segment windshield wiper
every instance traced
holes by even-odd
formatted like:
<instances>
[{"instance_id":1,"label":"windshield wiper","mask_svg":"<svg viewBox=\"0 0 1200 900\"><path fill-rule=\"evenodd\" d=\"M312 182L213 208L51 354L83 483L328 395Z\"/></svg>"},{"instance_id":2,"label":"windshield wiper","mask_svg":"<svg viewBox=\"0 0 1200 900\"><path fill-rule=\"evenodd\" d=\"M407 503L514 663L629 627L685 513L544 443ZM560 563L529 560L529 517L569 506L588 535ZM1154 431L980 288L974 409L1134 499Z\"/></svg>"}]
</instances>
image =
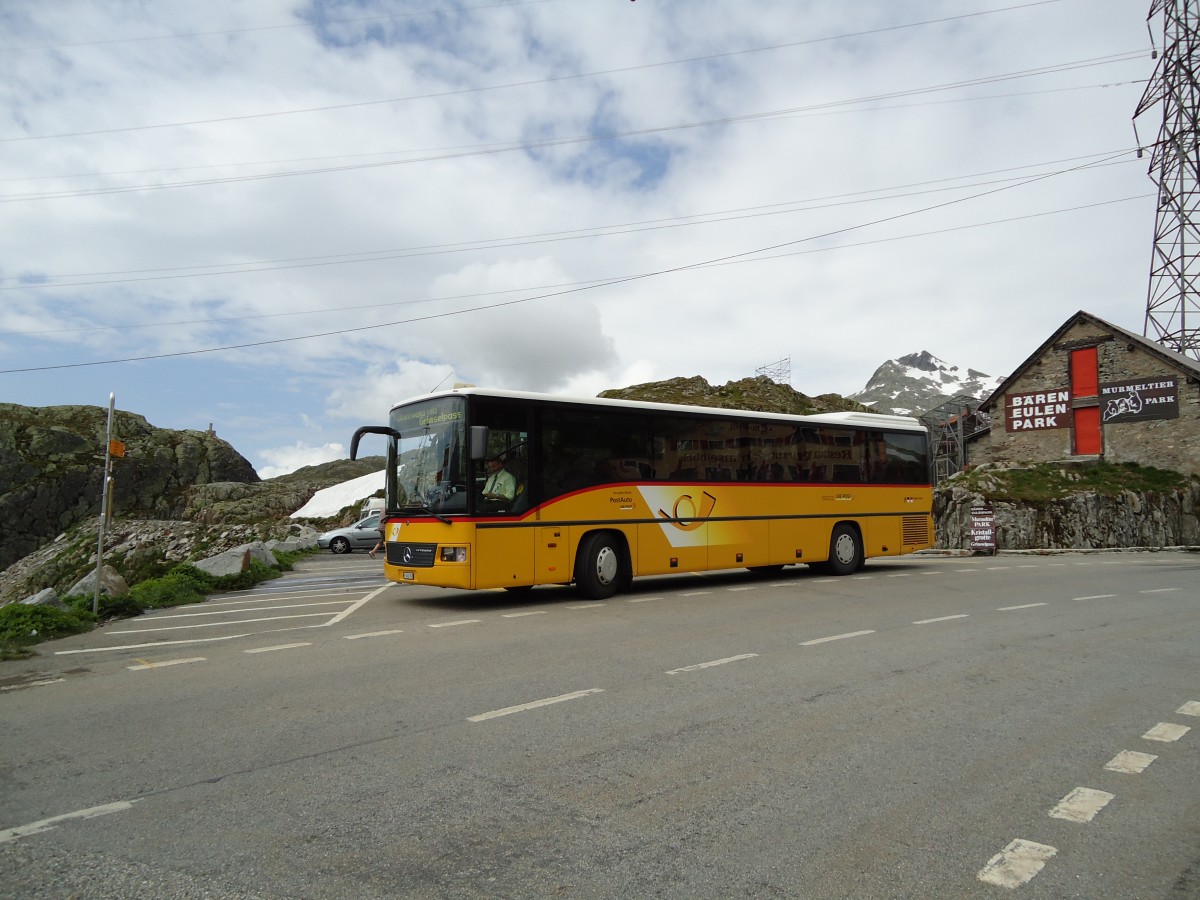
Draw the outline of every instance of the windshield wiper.
<instances>
[{"instance_id":1,"label":"windshield wiper","mask_svg":"<svg viewBox=\"0 0 1200 900\"><path fill-rule=\"evenodd\" d=\"M402 506L399 514L403 515L406 510L415 510L426 513L447 525L452 524L452 520L423 504Z\"/></svg>"}]
</instances>

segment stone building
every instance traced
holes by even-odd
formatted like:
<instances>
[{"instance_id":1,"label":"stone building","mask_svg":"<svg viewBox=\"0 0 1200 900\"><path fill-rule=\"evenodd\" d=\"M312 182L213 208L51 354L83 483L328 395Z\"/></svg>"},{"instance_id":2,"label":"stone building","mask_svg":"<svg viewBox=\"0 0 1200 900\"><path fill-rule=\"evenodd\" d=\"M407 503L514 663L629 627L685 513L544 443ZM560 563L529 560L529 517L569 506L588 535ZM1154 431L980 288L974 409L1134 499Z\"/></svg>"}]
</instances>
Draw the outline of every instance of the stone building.
<instances>
[{"instance_id":1,"label":"stone building","mask_svg":"<svg viewBox=\"0 0 1200 900\"><path fill-rule=\"evenodd\" d=\"M1067 460L1133 463L1200 476L1200 363L1081 310L1073 315L980 404L980 410L990 416L992 427L969 442L966 461L974 465L990 462L1008 465Z\"/></svg>"}]
</instances>

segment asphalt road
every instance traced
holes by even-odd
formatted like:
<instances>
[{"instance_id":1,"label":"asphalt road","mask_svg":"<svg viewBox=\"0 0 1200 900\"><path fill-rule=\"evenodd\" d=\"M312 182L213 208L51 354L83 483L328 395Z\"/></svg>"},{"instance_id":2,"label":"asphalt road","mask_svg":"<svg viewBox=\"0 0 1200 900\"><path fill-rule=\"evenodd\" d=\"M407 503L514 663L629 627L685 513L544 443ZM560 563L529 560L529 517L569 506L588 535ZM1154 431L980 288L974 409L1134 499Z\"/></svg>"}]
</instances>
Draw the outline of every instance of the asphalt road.
<instances>
[{"instance_id":1,"label":"asphalt road","mask_svg":"<svg viewBox=\"0 0 1200 900\"><path fill-rule=\"evenodd\" d=\"M23 897L397 897L1186 898L1200 893L1200 556L1164 552L909 558L870 563L860 575L828 579L797 566L769 579L742 573L639 580L636 593L595 604L563 588L475 594L390 585L365 555L313 557L294 574L249 593L108 625L94 633L42 645L36 660L0 664L0 896Z\"/></svg>"}]
</instances>

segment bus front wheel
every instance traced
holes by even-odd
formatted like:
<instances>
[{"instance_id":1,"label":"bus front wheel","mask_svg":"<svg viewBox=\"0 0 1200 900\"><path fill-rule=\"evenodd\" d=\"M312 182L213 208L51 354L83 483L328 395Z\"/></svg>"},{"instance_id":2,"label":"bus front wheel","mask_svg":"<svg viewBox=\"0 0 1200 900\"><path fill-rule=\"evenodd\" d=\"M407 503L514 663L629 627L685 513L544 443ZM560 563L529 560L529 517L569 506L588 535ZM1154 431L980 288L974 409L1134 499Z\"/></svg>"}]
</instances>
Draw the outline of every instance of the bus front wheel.
<instances>
[{"instance_id":1,"label":"bus front wheel","mask_svg":"<svg viewBox=\"0 0 1200 900\"><path fill-rule=\"evenodd\" d=\"M834 575L848 575L858 570L865 562L862 541L856 528L845 523L835 526L831 537L829 558L824 569Z\"/></svg>"},{"instance_id":2,"label":"bus front wheel","mask_svg":"<svg viewBox=\"0 0 1200 900\"><path fill-rule=\"evenodd\" d=\"M588 598L597 600L606 599L614 595L624 580L622 555L616 541L611 535L603 532L597 532L588 536L581 545L576 566L576 584L580 591Z\"/></svg>"}]
</instances>

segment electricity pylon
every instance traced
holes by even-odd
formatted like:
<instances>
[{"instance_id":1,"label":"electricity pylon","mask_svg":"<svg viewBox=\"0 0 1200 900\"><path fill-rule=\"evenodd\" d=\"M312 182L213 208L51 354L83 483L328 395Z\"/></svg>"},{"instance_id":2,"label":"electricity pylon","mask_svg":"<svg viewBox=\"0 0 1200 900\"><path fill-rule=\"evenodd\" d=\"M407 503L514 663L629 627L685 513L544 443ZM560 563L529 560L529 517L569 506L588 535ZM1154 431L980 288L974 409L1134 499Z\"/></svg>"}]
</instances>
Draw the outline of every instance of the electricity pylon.
<instances>
[{"instance_id":1,"label":"electricity pylon","mask_svg":"<svg viewBox=\"0 0 1200 900\"><path fill-rule=\"evenodd\" d=\"M1195 64L1200 57L1200 0L1152 0L1147 22L1161 13L1163 17L1163 49L1154 73L1135 111L1134 119L1157 104L1162 104L1162 123L1152 150L1149 174L1158 187L1158 201L1143 335L1177 352L1200 359L1200 308L1195 287L1196 276L1200 273L1200 207L1200 86L1197 82Z\"/></svg>"}]
</instances>

